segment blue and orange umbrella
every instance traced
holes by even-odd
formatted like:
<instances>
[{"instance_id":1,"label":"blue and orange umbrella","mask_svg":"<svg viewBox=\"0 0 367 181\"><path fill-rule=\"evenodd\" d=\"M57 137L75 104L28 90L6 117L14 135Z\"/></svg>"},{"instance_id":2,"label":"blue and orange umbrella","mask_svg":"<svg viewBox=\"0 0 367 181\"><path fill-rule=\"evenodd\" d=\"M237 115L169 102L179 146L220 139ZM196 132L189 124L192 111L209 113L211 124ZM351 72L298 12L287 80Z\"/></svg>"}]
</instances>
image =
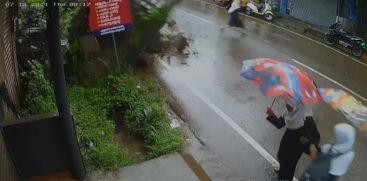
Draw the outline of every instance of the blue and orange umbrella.
<instances>
[{"instance_id":1,"label":"blue and orange umbrella","mask_svg":"<svg viewBox=\"0 0 367 181\"><path fill-rule=\"evenodd\" d=\"M255 84L265 96L270 96L277 97L294 100L297 103L306 105L322 103L323 101L317 88L312 80L306 73L301 71L296 67L278 60L271 59L267 58L262 58L258 59L248 60L243 61L242 66L242 76L247 79L253 81Z\"/></svg>"}]
</instances>

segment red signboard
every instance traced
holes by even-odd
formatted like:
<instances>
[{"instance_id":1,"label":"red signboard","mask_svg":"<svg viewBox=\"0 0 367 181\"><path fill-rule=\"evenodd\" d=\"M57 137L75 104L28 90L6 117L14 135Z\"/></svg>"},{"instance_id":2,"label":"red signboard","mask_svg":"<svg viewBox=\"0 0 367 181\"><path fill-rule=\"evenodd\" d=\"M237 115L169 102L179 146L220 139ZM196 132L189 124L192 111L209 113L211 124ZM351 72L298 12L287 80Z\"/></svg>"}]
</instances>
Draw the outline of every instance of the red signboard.
<instances>
[{"instance_id":1,"label":"red signboard","mask_svg":"<svg viewBox=\"0 0 367 181\"><path fill-rule=\"evenodd\" d=\"M132 17L131 13L129 0L88 0L89 4L89 30L94 34L98 36L112 33L127 30L132 28Z\"/></svg>"}]
</instances>

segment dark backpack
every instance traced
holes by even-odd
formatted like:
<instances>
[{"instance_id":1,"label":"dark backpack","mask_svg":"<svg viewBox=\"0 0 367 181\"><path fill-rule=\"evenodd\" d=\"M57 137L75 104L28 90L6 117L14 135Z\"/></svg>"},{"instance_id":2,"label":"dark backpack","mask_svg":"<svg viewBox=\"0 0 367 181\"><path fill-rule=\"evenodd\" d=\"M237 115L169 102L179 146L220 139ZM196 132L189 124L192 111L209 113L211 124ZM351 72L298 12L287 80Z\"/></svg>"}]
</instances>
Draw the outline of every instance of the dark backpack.
<instances>
[{"instance_id":1,"label":"dark backpack","mask_svg":"<svg viewBox=\"0 0 367 181\"><path fill-rule=\"evenodd\" d=\"M320 154L316 159L317 160L312 161L310 165L302 176L300 180L301 181L326 181L328 180L330 176L329 171L331 167L331 163L332 159L340 156L344 154L345 153L342 153L338 152L331 147L327 153Z\"/></svg>"}]
</instances>

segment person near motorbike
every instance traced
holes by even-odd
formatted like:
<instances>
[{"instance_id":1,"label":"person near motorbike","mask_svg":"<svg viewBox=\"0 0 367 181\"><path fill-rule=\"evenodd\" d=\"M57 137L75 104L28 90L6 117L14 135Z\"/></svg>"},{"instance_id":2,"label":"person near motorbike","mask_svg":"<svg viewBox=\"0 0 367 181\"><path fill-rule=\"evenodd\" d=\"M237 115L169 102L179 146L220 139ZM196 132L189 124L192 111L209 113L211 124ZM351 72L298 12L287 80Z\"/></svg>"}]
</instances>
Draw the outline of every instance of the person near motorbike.
<instances>
[{"instance_id":1,"label":"person near motorbike","mask_svg":"<svg viewBox=\"0 0 367 181\"><path fill-rule=\"evenodd\" d=\"M252 0L252 1L255 5L257 8L260 13L265 6L265 0L261 0L255 1Z\"/></svg>"},{"instance_id":2,"label":"person near motorbike","mask_svg":"<svg viewBox=\"0 0 367 181\"><path fill-rule=\"evenodd\" d=\"M232 27L236 28L237 30L244 29L245 27L243 23L239 17L239 11L241 7L240 4L241 4L241 0L234 0L228 10L229 16L230 14L230 19L227 26L223 27L222 27L220 31L222 32L226 29ZM241 34L244 35L244 32L241 31Z\"/></svg>"}]
</instances>

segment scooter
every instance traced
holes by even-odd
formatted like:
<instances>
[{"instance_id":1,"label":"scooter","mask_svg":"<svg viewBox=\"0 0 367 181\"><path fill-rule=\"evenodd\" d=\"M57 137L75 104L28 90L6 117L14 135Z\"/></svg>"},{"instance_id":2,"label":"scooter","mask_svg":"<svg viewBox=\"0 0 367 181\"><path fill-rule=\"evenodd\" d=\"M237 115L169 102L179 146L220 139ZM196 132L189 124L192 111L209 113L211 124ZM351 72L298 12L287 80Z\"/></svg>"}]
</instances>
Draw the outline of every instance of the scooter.
<instances>
[{"instance_id":1,"label":"scooter","mask_svg":"<svg viewBox=\"0 0 367 181\"><path fill-rule=\"evenodd\" d=\"M346 48L350 48L353 55L357 57L361 57L363 54L365 48L365 44L362 38L350 35L342 29L342 24L339 22L330 26L328 31L325 35L324 39L328 45L334 45L339 44L345 47Z\"/></svg>"},{"instance_id":2,"label":"scooter","mask_svg":"<svg viewBox=\"0 0 367 181\"><path fill-rule=\"evenodd\" d=\"M251 0L250 1L247 5L246 10L246 14L248 15L257 14L263 16L264 16L267 21L272 21L274 19L274 15L272 11L271 0L264 0L264 3L258 4L255 3Z\"/></svg>"}]
</instances>

